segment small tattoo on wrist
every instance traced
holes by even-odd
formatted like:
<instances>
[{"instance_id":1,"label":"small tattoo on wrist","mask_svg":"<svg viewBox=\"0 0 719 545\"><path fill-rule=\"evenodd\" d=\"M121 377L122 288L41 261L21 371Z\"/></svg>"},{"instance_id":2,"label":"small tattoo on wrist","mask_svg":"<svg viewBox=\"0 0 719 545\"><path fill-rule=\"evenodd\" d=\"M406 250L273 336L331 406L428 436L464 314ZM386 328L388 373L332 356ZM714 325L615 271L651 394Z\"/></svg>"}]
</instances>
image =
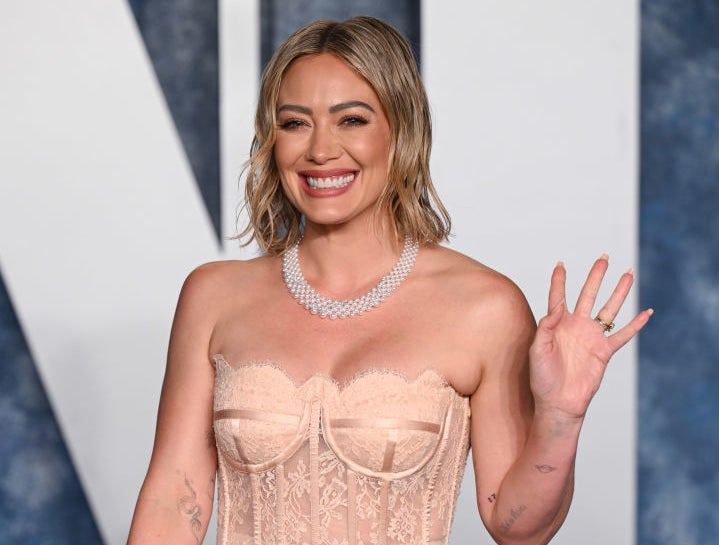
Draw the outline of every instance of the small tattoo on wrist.
<instances>
[{"instance_id":1,"label":"small tattoo on wrist","mask_svg":"<svg viewBox=\"0 0 719 545\"><path fill-rule=\"evenodd\" d=\"M496 493L492 493L487 499L490 503L493 503L497 498Z\"/></svg>"}]
</instances>

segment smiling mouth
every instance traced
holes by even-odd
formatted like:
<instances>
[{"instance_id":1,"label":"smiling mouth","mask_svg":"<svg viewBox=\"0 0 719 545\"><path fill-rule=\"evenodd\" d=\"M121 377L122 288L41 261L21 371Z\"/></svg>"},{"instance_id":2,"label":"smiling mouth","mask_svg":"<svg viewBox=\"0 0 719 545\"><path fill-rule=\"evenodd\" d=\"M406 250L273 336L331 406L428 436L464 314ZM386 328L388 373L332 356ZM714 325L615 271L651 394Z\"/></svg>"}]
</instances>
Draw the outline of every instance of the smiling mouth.
<instances>
[{"instance_id":1,"label":"smiling mouth","mask_svg":"<svg viewBox=\"0 0 719 545\"><path fill-rule=\"evenodd\" d=\"M309 186L313 189L318 189L341 188L346 186L354 180L356 175L354 172L343 176L335 176L323 178L320 177L306 176L306 180Z\"/></svg>"}]
</instances>

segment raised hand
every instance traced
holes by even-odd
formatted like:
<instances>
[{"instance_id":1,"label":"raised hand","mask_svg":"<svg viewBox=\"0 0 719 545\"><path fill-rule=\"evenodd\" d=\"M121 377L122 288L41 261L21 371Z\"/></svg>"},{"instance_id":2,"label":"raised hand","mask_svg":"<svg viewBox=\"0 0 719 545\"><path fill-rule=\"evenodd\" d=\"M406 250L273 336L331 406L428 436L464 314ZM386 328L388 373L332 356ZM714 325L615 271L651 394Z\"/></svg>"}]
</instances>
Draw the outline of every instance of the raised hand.
<instances>
[{"instance_id":1,"label":"raised hand","mask_svg":"<svg viewBox=\"0 0 719 545\"><path fill-rule=\"evenodd\" d=\"M626 325L614 332L613 323L631 288L634 278L632 269L623 274L609 299L593 318L592 313L601 284L608 266L607 256L603 255L593 265L581 291L573 313L567 309L565 293L566 271L561 261L555 268L552 275L549 296L548 314L539 323L535 338L530 349L530 382L537 410L556 412L557 417L582 419L592 398L598 389L607 365L613 354L639 332L653 313L651 309L640 312Z\"/></svg>"}]
</instances>

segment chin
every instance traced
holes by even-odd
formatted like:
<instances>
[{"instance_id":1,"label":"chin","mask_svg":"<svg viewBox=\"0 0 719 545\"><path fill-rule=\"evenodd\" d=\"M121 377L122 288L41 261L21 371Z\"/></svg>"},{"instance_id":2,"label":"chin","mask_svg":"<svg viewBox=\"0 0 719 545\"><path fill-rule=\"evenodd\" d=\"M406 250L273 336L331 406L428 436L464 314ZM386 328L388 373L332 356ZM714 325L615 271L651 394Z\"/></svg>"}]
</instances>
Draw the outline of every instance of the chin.
<instances>
[{"instance_id":1,"label":"chin","mask_svg":"<svg viewBox=\"0 0 719 545\"><path fill-rule=\"evenodd\" d=\"M358 212L334 210L324 210L322 211L312 211L304 213L305 218L307 222L320 226L324 225L329 226L339 226L364 220L360 217L364 215L362 212Z\"/></svg>"}]
</instances>

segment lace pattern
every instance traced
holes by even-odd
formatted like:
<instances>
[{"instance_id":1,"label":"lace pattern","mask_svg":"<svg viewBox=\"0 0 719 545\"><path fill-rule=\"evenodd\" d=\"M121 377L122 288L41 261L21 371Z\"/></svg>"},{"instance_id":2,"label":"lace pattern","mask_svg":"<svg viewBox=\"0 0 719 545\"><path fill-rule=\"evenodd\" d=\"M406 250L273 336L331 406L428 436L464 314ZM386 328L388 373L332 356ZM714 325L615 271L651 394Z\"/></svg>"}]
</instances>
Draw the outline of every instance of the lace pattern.
<instances>
[{"instance_id":1,"label":"lace pattern","mask_svg":"<svg viewBox=\"0 0 719 545\"><path fill-rule=\"evenodd\" d=\"M219 456L219 544L288 545L390 545L428 543L447 543L450 523L468 450L469 400L455 392L438 372L428 369L412 381L389 369L368 370L343 385L325 374L316 374L300 384L274 363L258 362L232 367L220 355L216 356L215 431Z\"/></svg>"}]
</instances>

